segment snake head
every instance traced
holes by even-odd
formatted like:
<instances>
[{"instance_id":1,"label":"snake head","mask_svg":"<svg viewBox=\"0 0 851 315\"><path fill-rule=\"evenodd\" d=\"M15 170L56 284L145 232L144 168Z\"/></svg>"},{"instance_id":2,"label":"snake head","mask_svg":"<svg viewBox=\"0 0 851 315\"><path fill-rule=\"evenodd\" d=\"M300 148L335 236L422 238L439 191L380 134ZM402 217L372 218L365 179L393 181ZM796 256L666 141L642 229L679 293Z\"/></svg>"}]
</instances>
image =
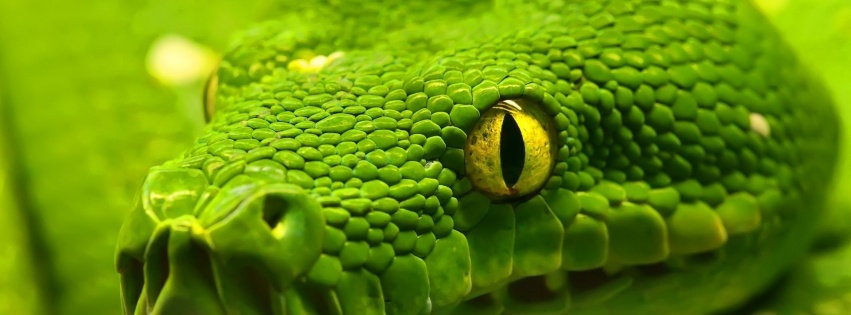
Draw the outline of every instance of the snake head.
<instances>
[{"instance_id":1,"label":"snake head","mask_svg":"<svg viewBox=\"0 0 851 315\"><path fill-rule=\"evenodd\" d=\"M804 251L812 235L835 156L838 129L830 100L756 11L746 2L503 1L467 3L432 1L427 9L415 5L388 10L381 5L340 4L299 9L251 29L223 59L206 92L209 122L193 146L180 157L152 170L121 232L117 259L126 314L499 314L700 313L732 306L760 289Z\"/></svg>"},{"instance_id":2,"label":"snake head","mask_svg":"<svg viewBox=\"0 0 851 315\"><path fill-rule=\"evenodd\" d=\"M126 313L185 314L273 314L276 296L269 292L283 292L290 287L295 279L305 273L320 255L324 232L324 221L319 203L306 195L301 187L268 180L268 173L262 178L251 177L251 172L236 176L220 187L211 185L202 171L195 169L161 167L151 171L143 186L141 195L120 234L117 263L121 277L122 297Z\"/></svg>"}]
</instances>

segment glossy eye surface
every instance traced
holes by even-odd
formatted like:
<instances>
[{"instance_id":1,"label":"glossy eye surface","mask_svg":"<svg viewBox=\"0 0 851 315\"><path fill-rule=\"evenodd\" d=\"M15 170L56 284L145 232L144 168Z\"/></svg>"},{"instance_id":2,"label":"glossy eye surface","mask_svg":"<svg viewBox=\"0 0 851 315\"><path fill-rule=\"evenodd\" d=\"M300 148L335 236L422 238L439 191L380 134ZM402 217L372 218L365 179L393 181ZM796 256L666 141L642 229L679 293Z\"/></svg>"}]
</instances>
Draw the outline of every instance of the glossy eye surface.
<instances>
[{"instance_id":1,"label":"glossy eye surface","mask_svg":"<svg viewBox=\"0 0 851 315\"><path fill-rule=\"evenodd\" d=\"M468 136L465 151L465 171L475 188L495 200L508 200L526 196L539 190L550 176L555 162L556 148L555 127L550 117L543 112L535 103L525 100L502 100L484 113Z\"/></svg>"},{"instance_id":2,"label":"glossy eye surface","mask_svg":"<svg viewBox=\"0 0 851 315\"><path fill-rule=\"evenodd\" d=\"M211 120L215 112L215 107L216 95L218 83L218 69L215 69L212 73L208 79L204 89L203 102L204 107L205 121L208 122Z\"/></svg>"}]
</instances>

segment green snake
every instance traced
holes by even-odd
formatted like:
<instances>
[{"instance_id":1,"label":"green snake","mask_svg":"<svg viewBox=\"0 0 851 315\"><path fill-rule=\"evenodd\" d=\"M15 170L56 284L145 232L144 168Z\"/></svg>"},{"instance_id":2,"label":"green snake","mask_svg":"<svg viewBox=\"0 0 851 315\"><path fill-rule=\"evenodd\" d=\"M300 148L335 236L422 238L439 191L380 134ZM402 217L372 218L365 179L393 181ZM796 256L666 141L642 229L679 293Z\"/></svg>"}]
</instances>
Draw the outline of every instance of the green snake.
<instances>
[{"instance_id":1,"label":"green snake","mask_svg":"<svg viewBox=\"0 0 851 315\"><path fill-rule=\"evenodd\" d=\"M368 3L314 3L247 30L210 79L205 101L209 123L188 150L175 159L151 169L120 233L116 263L121 276L121 299L126 314L704 314L732 307L753 296L803 255L815 234L834 163L839 130L831 99L757 11L744 1L594 1L532 2L503 0L490 2Z\"/></svg>"},{"instance_id":2,"label":"green snake","mask_svg":"<svg viewBox=\"0 0 851 315\"><path fill-rule=\"evenodd\" d=\"M834 162L838 128L830 99L818 83L814 82L756 10L744 2L581 1L561 3L486 3L412 5L399 11L386 10L387 3L316 7L256 26L225 56L209 86L206 101L211 120L193 146L180 157L151 170L119 237L118 258L125 313L187 314L373 314L474 313L548 314L705 313L736 305L764 286L808 248Z\"/></svg>"},{"instance_id":3,"label":"green snake","mask_svg":"<svg viewBox=\"0 0 851 315\"><path fill-rule=\"evenodd\" d=\"M318 7L255 26L223 59L208 88L206 107L211 121L185 154L151 170L119 237L117 263L121 275L123 303L127 314L500 314L701 314L733 306L760 289L807 249L834 164L838 132L833 106L823 87L813 80L754 8L745 2L611 1L543 2L497 1L490 3L367 4Z\"/></svg>"}]
</instances>

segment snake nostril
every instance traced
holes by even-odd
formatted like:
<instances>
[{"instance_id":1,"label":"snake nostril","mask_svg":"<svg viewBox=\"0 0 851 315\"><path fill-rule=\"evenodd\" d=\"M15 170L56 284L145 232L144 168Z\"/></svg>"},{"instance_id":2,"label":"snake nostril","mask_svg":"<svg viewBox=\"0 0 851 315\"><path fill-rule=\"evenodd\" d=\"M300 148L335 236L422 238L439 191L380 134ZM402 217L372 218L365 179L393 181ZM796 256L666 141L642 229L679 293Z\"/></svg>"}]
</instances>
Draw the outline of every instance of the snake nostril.
<instances>
[{"instance_id":1,"label":"snake nostril","mask_svg":"<svg viewBox=\"0 0 851 315\"><path fill-rule=\"evenodd\" d=\"M286 201L279 197L274 195L269 195L264 198L263 202L262 215L264 221L268 226L269 228L274 230L281 222L287 209L288 205Z\"/></svg>"}]
</instances>

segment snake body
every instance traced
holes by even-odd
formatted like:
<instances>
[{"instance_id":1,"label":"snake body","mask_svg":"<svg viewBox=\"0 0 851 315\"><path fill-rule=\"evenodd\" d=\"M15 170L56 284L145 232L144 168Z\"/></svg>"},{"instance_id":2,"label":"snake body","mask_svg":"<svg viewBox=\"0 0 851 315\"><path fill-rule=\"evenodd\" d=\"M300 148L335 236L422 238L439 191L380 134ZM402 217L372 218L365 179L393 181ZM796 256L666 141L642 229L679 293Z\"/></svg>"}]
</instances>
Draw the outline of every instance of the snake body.
<instances>
[{"instance_id":1,"label":"snake body","mask_svg":"<svg viewBox=\"0 0 851 315\"><path fill-rule=\"evenodd\" d=\"M805 253L815 234L836 157L839 129L834 106L826 91L749 2L716 0L694 1L399 1L307 1L245 31L212 75L205 100L209 123L181 155L150 170L119 235L116 256L124 314L706 314L736 306L759 292ZM83 291L66 284L86 282L72 255L59 254L60 268L50 271L67 285L51 290L79 296L102 294L109 281L94 281ZM34 199L43 208L55 209L44 237L52 240L75 234L63 228L63 210L59 191L39 191ZM62 79L45 71L1 82L16 104L26 103L21 94L52 100L34 90L47 78ZM112 90L130 99L137 95L165 102L151 86L133 85ZM112 305L76 305L69 299L58 301L67 314L110 309ZM22 151L24 160L63 154L58 146ZM23 74L27 64L7 60L45 60L6 53L4 67ZM48 131L35 125L22 125L27 137L50 139ZM93 228L116 214L91 212L84 222ZM58 95L76 96L66 84L56 82ZM57 61L54 73L74 72ZM89 122L118 124L118 118ZM55 164L45 174L66 168ZM155 154L135 145L139 154ZM34 110L18 109L19 118ZM99 99L109 105L114 94ZM72 97L63 102L82 105Z\"/></svg>"}]
</instances>

